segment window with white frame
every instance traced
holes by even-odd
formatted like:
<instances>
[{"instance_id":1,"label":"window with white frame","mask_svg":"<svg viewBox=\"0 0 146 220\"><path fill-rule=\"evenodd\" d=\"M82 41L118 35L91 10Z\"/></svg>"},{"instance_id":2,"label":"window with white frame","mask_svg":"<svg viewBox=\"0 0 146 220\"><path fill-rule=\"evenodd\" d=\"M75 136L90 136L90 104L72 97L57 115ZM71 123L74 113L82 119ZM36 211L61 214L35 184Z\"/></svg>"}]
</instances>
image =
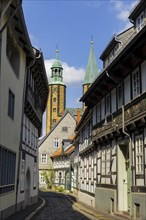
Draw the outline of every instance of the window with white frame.
<instances>
[{"instance_id":1,"label":"window with white frame","mask_svg":"<svg viewBox=\"0 0 146 220\"><path fill-rule=\"evenodd\" d=\"M112 50L109 55L109 58L110 62L113 60L114 56L114 50Z\"/></svg>"},{"instance_id":2,"label":"window with white frame","mask_svg":"<svg viewBox=\"0 0 146 220\"><path fill-rule=\"evenodd\" d=\"M108 94L105 98L106 112L106 114L110 112L110 94Z\"/></svg>"},{"instance_id":3,"label":"window with white frame","mask_svg":"<svg viewBox=\"0 0 146 220\"><path fill-rule=\"evenodd\" d=\"M117 88L117 97L118 105L118 109L121 108L121 107L123 103L124 95L123 88L123 84L120 84Z\"/></svg>"},{"instance_id":4,"label":"window with white frame","mask_svg":"<svg viewBox=\"0 0 146 220\"><path fill-rule=\"evenodd\" d=\"M108 56L105 60L104 65L104 67L107 67L109 63L109 58Z\"/></svg>"},{"instance_id":5,"label":"window with white frame","mask_svg":"<svg viewBox=\"0 0 146 220\"><path fill-rule=\"evenodd\" d=\"M140 93L140 73L138 67L132 74L132 89L133 95L132 93L133 97L133 98L139 95Z\"/></svg>"},{"instance_id":6,"label":"window with white frame","mask_svg":"<svg viewBox=\"0 0 146 220\"><path fill-rule=\"evenodd\" d=\"M103 160L101 160L102 164L102 172L101 170L102 175L105 175L106 173L106 154L105 149L101 151L103 152L101 153L102 155L101 159Z\"/></svg>"},{"instance_id":7,"label":"window with white frame","mask_svg":"<svg viewBox=\"0 0 146 220\"><path fill-rule=\"evenodd\" d=\"M41 172L40 175L40 179L39 177L40 183L41 184L45 184L45 178L43 174Z\"/></svg>"},{"instance_id":8,"label":"window with white frame","mask_svg":"<svg viewBox=\"0 0 146 220\"><path fill-rule=\"evenodd\" d=\"M101 156L102 160L102 175L109 175L110 173L110 148L106 148L108 149L103 149L102 152L102 158Z\"/></svg>"},{"instance_id":9,"label":"window with white frame","mask_svg":"<svg viewBox=\"0 0 146 220\"><path fill-rule=\"evenodd\" d=\"M41 163L43 164L47 164L47 154L43 153L42 155L41 153Z\"/></svg>"},{"instance_id":10,"label":"window with white frame","mask_svg":"<svg viewBox=\"0 0 146 220\"><path fill-rule=\"evenodd\" d=\"M55 138L54 141L54 147L57 148L58 148L59 144L59 142L58 138Z\"/></svg>"},{"instance_id":11,"label":"window with white frame","mask_svg":"<svg viewBox=\"0 0 146 220\"><path fill-rule=\"evenodd\" d=\"M139 174L143 173L143 138L141 134L139 137L138 135L135 139L136 156L136 173Z\"/></svg>"},{"instance_id":12,"label":"window with white frame","mask_svg":"<svg viewBox=\"0 0 146 220\"><path fill-rule=\"evenodd\" d=\"M118 42L114 48L114 55L116 55L119 49L119 44Z\"/></svg>"},{"instance_id":13,"label":"window with white frame","mask_svg":"<svg viewBox=\"0 0 146 220\"><path fill-rule=\"evenodd\" d=\"M142 12L139 17L138 17L136 21L136 25L137 31L140 31L144 25L144 12Z\"/></svg>"}]
</instances>

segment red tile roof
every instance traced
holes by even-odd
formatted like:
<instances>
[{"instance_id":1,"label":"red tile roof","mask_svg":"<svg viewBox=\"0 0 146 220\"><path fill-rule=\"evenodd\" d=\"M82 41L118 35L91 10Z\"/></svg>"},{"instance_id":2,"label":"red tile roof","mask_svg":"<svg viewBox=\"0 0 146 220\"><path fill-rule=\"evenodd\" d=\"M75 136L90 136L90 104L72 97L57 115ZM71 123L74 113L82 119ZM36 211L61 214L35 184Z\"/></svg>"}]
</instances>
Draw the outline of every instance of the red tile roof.
<instances>
[{"instance_id":1,"label":"red tile roof","mask_svg":"<svg viewBox=\"0 0 146 220\"><path fill-rule=\"evenodd\" d=\"M65 151L65 154L68 154L72 152L75 148L75 146L71 146L70 148Z\"/></svg>"},{"instance_id":2,"label":"red tile roof","mask_svg":"<svg viewBox=\"0 0 146 220\"><path fill-rule=\"evenodd\" d=\"M50 157L54 158L59 156L62 155L62 147L61 147Z\"/></svg>"}]
</instances>

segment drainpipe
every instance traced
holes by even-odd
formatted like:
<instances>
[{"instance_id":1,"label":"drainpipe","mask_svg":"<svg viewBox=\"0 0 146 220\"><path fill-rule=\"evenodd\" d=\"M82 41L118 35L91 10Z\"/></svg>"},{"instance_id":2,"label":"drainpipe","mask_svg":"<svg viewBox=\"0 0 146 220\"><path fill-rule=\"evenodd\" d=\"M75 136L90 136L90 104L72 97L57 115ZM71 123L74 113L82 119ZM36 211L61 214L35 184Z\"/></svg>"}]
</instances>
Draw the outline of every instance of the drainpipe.
<instances>
[{"instance_id":1,"label":"drainpipe","mask_svg":"<svg viewBox=\"0 0 146 220\"><path fill-rule=\"evenodd\" d=\"M130 217L132 214L132 203L131 198L132 200L131 191L131 187L132 181L131 170L132 156L131 152L132 150L132 140L130 134L128 134L125 130L125 114L124 105L122 105L122 131L129 139L129 165L130 169L129 167L130 171Z\"/></svg>"},{"instance_id":2,"label":"drainpipe","mask_svg":"<svg viewBox=\"0 0 146 220\"><path fill-rule=\"evenodd\" d=\"M111 76L109 74L107 70L106 71L106 76L114 81L114 82L119 83L119 81L118 81Z\"/></svg>"},{"instance_id":3,"label":"drainpipe","mask_svg":"<svg viewBox=\"0 0 146 220\"><path fill-rule=\"evenodd\" d=\"M17 211L18 193L19 179L21 160L22 143L23 133L23 119L24 113L25 99L26 89L27 77L28 69L29 71L31 67L35 64L37 58L38 59L39 59L41 55L40 51L38 57L35 57L32 61L26 68L24 79L24 87L23 92L22 105L22 109L21 124L20 140L19 147L18 165L17 175L16 190L16 197L15 208L15 212Z\"/></svg>"}]
</instances>

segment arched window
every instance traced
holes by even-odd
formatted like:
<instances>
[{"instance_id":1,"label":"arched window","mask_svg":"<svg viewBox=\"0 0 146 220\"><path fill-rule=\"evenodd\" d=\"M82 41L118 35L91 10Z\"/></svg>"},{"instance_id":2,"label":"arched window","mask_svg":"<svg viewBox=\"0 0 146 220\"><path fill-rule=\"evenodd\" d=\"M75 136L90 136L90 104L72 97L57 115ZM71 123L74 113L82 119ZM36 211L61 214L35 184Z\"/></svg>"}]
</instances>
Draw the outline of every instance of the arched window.
<instances>
[{"instance_id":1,"label":"arched window","mask_svg":"<svg viewBox=\"0 0 146 220\"><path fill-rule=\"evenodd\" d=\"M56 119L53 119L53 124L56 123Z\"/></svg>"},{"instance_id":2,"label":"arched window","mask_svg":"<svg viewBox=\"0 0 146 220\"><path fill-rule=\"evenodd\" d=\"M56 108L53 108L53 112L56 112Z\"/></svg>"}]
</instances>

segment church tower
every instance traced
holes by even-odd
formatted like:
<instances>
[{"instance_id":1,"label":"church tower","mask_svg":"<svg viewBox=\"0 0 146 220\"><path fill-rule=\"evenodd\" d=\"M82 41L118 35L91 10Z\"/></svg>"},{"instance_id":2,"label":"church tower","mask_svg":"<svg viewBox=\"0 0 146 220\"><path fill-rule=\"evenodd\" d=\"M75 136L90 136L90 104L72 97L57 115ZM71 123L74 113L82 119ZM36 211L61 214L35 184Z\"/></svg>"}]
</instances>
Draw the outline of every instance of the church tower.
<instances>
[{"instance_id":1,"label":"church tower","mask_svg":"<svg viewBox=\"0 0 146 220\"><path fill-rule=\"evenodd\" d=\"M63 70L62 65L59 59L58 58L58 50L56 50L56 59L53 64L51 68L51 77L49 85L49 94L47 106L46 121L46 135L51 130L56 123L61 117L62 116L62 112L64 112L66 103L66 86L63 82Z\"/></svg>"},{"instance_id":2,"label":"church tower","mask_svg":"<svg viewBox=\"0 0 146 220\"><path fill-rule=\"evenodd\" d=\"M91 44L90 53L89 55L88 62L85 75L83 83L83 95L84 95L90 86L94 81L98 75L99 73L98 74L98 69L95 56L94 49L94 43L92 39ZM83 110L85 110L85 107L83 103Z\"/></svg>"}]
</instances>

